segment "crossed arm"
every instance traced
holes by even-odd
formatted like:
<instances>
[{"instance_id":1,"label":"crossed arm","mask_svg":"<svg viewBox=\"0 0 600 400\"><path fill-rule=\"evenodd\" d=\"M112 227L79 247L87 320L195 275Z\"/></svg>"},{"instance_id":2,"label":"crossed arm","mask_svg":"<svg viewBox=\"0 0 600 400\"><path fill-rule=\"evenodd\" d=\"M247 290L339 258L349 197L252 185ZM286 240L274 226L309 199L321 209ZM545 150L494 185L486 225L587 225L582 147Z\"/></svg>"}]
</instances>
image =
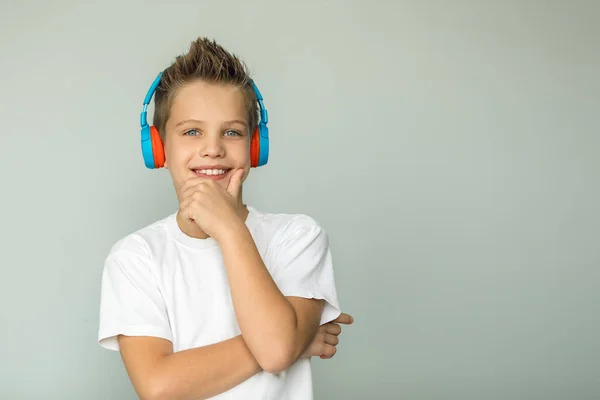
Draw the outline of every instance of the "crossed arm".
<instances>
[{"instance_id":1,"label":"crossed arm","mask_svg":"<svg viewBox=\"0 0 600 400\"><path fill-rule=\"evenodd\" d=\"M165 399L194 399L210 397L236 386L262 370L272 373L277 373L286 369L302 356L316 336L323 307L323 301L296 297L285 297L278 288L264 264L247 229L237 229L220 241L226 270L230 284L233 305L241 332L240 336L215 344L174 353L171 341L152 337L133 337L119 336L118 340L123 361L136 391L142 400ZM335 352L338 330L329 323L324 333ZM351 316L343 314L336 322L351 323Z\"/></svg>"}]
</instances>

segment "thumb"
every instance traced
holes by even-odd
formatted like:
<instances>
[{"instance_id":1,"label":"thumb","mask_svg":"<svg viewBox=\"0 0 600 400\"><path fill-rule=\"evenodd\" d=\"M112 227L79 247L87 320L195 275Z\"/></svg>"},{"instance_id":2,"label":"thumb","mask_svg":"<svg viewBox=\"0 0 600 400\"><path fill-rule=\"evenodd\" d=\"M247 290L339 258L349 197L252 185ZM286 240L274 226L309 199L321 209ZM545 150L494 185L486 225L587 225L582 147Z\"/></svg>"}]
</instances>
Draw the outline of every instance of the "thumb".
<instances>
[{"instance_id":1,"label":"thumb","mask_svg":"<svg viewBox=\"0 0 600 400\"><path fill-rule=\"evenodd\" d=\"M239 169L235 171L234 171L231 177L228 185L227 190L233 197L237 198L239 194L242 182L242 178L244 171L243 169Z\"/></svg>"},{"instance_id":2,"label":"thumb","mask_svg":"<svg viewBox=\"0 0 600 400\"><path fill-rule=\"evenodd\" d=\"M351 325L354 321L354 318L350 315L345 313L341 313L333 322L338 323Z\"/></svg>"}]
</instances>

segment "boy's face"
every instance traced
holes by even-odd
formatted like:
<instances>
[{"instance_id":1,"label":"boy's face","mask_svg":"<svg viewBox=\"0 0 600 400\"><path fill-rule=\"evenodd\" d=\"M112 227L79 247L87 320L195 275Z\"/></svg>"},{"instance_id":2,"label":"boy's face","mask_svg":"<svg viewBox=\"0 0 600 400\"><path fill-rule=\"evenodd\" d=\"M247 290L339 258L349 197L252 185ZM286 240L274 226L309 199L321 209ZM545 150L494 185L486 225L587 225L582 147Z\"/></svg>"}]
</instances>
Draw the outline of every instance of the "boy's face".
<instances>
[{"instance_id":1,"label":"boy's face","mask_svg":"<svg viewBox=\"0 0 600 400\"><path fill-rule=\"evenodd\" d=\"M199 177L214 180L226 189L234 169L244 168L243 180L247 176L250 166L250 146L251 138L247 122L247 115L241 90L230 85L216 85L198 81L181 87L173 101L166 127L164 147L166 166L170 172L178 197L182 184L190 177Z\"/></svg>"}]
</instances>

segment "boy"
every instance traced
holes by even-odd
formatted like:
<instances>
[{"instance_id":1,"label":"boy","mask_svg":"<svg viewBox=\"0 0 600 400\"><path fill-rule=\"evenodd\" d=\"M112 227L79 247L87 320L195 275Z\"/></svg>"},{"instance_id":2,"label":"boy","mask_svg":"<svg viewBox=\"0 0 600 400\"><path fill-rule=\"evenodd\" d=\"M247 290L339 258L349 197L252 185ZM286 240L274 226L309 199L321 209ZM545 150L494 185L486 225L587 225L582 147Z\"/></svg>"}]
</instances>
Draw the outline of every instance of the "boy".
<instances>
[{"instance_id":1,"label":"boy","mask_svg":"<svg viewBox=\"0 0 600 400\"><path fill-rule=\"evenodd\" d=\"M341 323L350 324L353 318L340 312L335 286L327 235L315 221L304 215L269 214L245 205L242 200L242 185L251 167L265 163L266 118L260 93L249 78L241 61L213 41L200 38L193 42L188 53L179 57L157 79L146 98L141 124L148 134L145 118L146 107L155 89L154 125L150 130L151 143L142 144L147 167L169 169L179 203L177 212L119 240L107 255L102 278L99 342L105 348L119 351L135 390L142 399L308 399L312 398L310 357L331 358L335 352Z\"/></svg>"}]
</instances>

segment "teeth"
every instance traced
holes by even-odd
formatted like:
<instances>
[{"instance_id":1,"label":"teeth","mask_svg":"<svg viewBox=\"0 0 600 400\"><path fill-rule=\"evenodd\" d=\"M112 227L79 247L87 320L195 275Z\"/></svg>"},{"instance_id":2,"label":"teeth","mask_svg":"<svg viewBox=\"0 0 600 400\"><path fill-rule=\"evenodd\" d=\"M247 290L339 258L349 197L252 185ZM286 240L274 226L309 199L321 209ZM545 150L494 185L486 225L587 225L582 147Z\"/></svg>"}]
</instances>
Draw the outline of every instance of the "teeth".
<instances>
[{"instance_id":1,"label":"teeth","mask_svg":"<svg viewBox=\"0 0 600 400\"><path fill-rule=\"evenodd\" d=\"M202 169L197 171L200 172L198 173L209 175L220 175L225 174L226 170L220 169Z\"/></svg>"}]
</instances>

